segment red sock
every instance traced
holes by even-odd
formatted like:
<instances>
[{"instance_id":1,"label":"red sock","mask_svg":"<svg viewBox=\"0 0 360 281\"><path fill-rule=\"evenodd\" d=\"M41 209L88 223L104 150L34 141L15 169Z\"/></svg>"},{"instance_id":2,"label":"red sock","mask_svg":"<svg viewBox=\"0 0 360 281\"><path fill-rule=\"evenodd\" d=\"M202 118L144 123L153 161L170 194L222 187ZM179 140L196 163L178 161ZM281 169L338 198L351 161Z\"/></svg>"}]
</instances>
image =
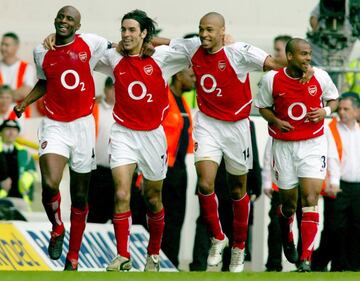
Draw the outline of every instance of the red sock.
<instances>
[{"instance_id":1,"label":"red sock","mask_svg":"<svg viewBox=\"0 0 360 281\"><path fill-rule=\"evenodd\" d=\"M122 256L126 258L130 259L129 244L130 232L130 228L132 224L131 210L123 213L115 213L113 216L113 221L114 229L117 245L117 249L118 255Z\"/></svg>"},{"instance_id":2,"label":"red sock","mask_svg":"<svg viewBox=\"0 0 360 281\"><path fill-rule=\"evenodd\" d=\"M318 229L319 217L319 213L315 211L303 211L301 226L302 248L302 252L300 260L306 260L311 261L311 257L314 247L314 242Z\"/></svg>"},{"instance_id":3,"label":"red sock","mask_svg":"<svg viewBox=\"0 0 360 281\"><path fill-rule=\"evenodd\" d=\"M280 205L277 210L277 213L279 218L279 222L283 238L285 235L288 242L293 242L294 240L292 227L294 219L294 215L293 215L289 217L285 217L283 213L282 212L282 206Z\"/></svg>"},{"instance_id":4,"label":"red sock","mask_svg":"<svg viewBox=\"0 0 360 281\"><path fill-rule=\"evenodd\" d=\"M164 228L165 224L164 215L164 208L162 208L159 212L155 213L149 212L148 210L147 215L147 220L150 236L148 247L148 254L151 255L159 255Z\"/></svg>"},{"instance_id":5,"label":"red sock","mask_svg":"<svg viewBox=\"0 0 360 281\"><path fill-rule=\"evenodd\" d=\"M86 221L88 213L88 207L87 205L84 209L80 209L73 207L71 207L71 214L70 219L71 225L70 229L69 246L69 250L67 256L68 260L78 260L78 255L80 250L82 239L86 224Z\"/></svg>"},{"instance_id":6,"label":"red sock","mask_svg":"<svg viewBox=\"0 0 360 281\"><path fill-rule=\"evenodd\" d=\"M208 195L200 194L202 193L198 192L198 196L203 219L207 226L208 226L211 236L219 240L224 240L225 236L222 230L219 218L218 209L218 201L215 193L214 192Z\"/></svg>"},{"instance_id":7,"label":"red sock","mask_svg":"<svg viewBox=\"0 0 360 281\"><path fill-rule=\"evenodd\" d=\"M44 197L43 196L42 202L48 218L52 224L52 231L59 235L63 233L65 229L63 223L61 219L61 212L60 208L61 198L60 192L57 193L57 194L52 197L48 200Z\"/></svg>"},{"instance_id":8,"label":"red sock","mask_svg":"<svg viewBox=\"0 0 360 281\"><path fill-rule=\"evenodd\" d=\"M250 199L247 193L240 199L236 200L232 200L233 210L234 219L233 220L233 235L234 239L233 244L233 248L235 248L244 249L246 240L247 240L248 224L250 205Z\"/></svg>"}]
</instances>

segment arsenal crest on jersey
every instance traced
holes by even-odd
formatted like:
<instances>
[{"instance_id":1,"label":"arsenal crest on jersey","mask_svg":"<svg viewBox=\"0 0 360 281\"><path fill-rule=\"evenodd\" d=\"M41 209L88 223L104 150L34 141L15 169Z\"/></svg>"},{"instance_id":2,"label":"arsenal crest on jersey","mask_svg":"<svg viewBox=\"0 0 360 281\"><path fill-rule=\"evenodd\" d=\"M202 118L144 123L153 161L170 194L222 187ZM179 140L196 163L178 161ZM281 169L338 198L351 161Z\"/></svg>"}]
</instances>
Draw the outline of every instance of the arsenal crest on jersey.
<instances>
[{"instance_id":1,"label":"arsenal crest on jersey","mask_svg":"<svg viewBox=\"0 0 360 281\"><path fill-rule=\"evenodd\" d=\"M78 55L80 60L83 62L86 62L87 58L87 53L85 52L80 52Z\"/></svg>"},{"instance_id":2,"label":"arsenal crest on jersey","mask_svg":"<svg viewBox=\"0 0 360 281\"><path fill-rule=\"evenodd\" d=\"M147 75L151 75L153 72L153 66L151 65L147 65L144 67L144 71Z\"/></svg>"},{"instance_id":3,"label":"arsenal crest on jersey","mask_svg":"<svg viewBox=\"0 0 360 281\"><path fill-rule=\"evenodd\" d=\"M226 67L226 62L223 60L218 62L218 67L220 71L224 71Z\"/></svg>"},{"instance_id":4,"label":"arsenal crest on jersey","mask_svg":"<svg viewBox=\"0 0 360 281\"><path fill-rule=\"evenodd\" d=\"M316 95L317 91L317 86L315 85L312 85L308 86L308 93L312 96Z\"/></svg>"}]
</instances>

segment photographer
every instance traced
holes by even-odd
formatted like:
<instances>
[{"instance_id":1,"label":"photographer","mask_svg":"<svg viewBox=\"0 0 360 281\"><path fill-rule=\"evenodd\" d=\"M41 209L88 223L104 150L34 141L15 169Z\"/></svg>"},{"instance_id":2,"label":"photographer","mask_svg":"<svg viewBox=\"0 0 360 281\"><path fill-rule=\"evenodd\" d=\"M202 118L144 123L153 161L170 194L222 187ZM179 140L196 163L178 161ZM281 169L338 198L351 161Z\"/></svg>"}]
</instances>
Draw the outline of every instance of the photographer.
<instances>
[{"instance_id":1,"label":"photographer","mask_svg":"<svg viewBox=\"0 0 360 281\"><path fill-rule=\"evenodd\" d=\"M357 39L353 34L353 28L346 14L345 0L321 0L319 4L315 7L311 13L310 20L310 24L312 31L307 33L307 37L312 49L312 65L324 67L329 73L332 79L338 88L340 88L341 84L339 72L343 71L335 71L331 68L337 67L341 68L348 64L350 55Z\"/></svg>"}]
</instances>

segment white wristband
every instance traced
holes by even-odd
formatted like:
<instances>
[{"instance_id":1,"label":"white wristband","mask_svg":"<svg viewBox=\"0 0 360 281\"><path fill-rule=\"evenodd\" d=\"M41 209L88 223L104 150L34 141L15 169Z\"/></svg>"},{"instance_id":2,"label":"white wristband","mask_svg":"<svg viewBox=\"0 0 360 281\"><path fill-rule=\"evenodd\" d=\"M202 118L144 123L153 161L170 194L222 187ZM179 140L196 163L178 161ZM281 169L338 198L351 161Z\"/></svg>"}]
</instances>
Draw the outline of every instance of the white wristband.
<instances>
[{"instance_id":1,"label":"white wristband","mask_svg":"<svg viewBox=\"0 0 360 281\"><path fill-rule=\"evenodd\" d=\"M323 108L325 110L326 114L326 116L330 116L332 112L331 108L328 106L327 106Z\"/></svg>"}]
</instances>

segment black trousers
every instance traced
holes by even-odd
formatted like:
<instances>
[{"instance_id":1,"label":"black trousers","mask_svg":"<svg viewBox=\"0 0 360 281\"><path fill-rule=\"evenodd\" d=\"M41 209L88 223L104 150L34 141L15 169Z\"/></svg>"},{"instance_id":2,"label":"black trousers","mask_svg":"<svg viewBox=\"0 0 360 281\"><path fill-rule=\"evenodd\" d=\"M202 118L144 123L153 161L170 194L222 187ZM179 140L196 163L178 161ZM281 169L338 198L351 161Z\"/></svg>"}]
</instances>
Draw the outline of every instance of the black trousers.
<instances>
[{"instance_id":1,"label":"black trousers","mask_svg":"<svg viewBox=\"0 0 360 281\"><path fill-rule=\"evenodd\" d=\"M161 248L173 264L178 268L179 262L178 258L180 245L181 231L185 216L186 203L187 175L186 166L175 163L174 167L169 167L166 178L163 184L162 197L165 213L165 226Z\"/></svg>"},{"instance_id":2,"label":"black trousers","mask_svg":"<svg viewBox=\"0 0 360 281\"><path fill-rule=\"evenodd\" d=\"M336 243L337 238L336 238L334 230L335 230L334 218L335 212L335 199L327 196L323 196L324 204L324 218L323 229L321 233L320 243L318 248L313 252L312 259L312 271L327 271L327 267L328 263L332 261L334 257L334 253L333 248Z\"/></svg>"},{"instance_id":3,"label":"black trousers","mask_svg":"<svg viewBox=\"0 0 360 281\"><path fill-rule=\"evenodd\" d=\"M335 243L331 249L335 252L332 267L332 271L344 271L342 270L360 271L360 183L353 183L342 181L341 180L340 185L342 192L338 193L335 202L335 213L334 217L335 225L336 245Z\"/></svg>"},{"instance_id":4,"label":"black trousers","mask_svg":"<svg viewBox=\"0 0 360 281\"><path fill-rule=\"evenodd\" d=\"M97 166L96 170L92 171L89 189L89 193L88 197L89 207L88 222L97 223L105 223L109 220L112 219L114 207L114 185L112 176L111 169L107 167Z\"/></svg>"}]
</instances>

